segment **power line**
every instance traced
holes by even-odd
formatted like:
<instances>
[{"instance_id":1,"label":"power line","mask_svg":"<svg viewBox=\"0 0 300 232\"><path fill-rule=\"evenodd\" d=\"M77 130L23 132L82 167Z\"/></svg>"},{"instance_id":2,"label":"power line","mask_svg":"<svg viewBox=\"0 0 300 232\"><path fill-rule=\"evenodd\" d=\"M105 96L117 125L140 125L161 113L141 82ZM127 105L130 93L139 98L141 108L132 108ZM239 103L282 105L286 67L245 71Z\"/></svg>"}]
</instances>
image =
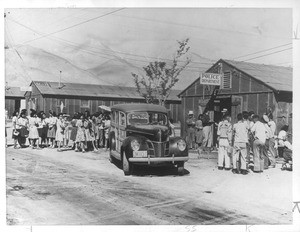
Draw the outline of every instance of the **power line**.
<instances>
[{"instance_id":1,"label":"power line","mask_svg":"<svg viewBox=\"0 0 300 232\"><path fill-rule=\"evenodd\" d=\"M256 57L255 57L245 60L242 61L247 61L259 58L267 56L281 52L292 49L292 48L293 47L289 48L278 51L263 55Z\"/></svg>"},{"instance_id":2,"label":"power line","mask_svg":"<svg viewBox=\"0 0 300 232\"><path fill-rule=\"evenodd\" d=\"M122 9L118 9L114 11L109 12L105 14L92 18L79 23L73 25L57 31L47 34L46 34L43 36L30 40L26 41L20 45L23 45L30 42L46 37L51 35L56 34L69 29L83 24L89 22L106 16L122 10L126 8L120 8Z\"/></svg>"},{"instance_id":3,"label":"power line","mask_svg":"<svg viewBox=\"0 0 300 232\"><path fill-rule=\"evenodd\" d=\"M45 34L40 32L14 20L10 18L8 19L11 20L11 21L31 31L40 35L43 35L39 38L44 37ZM138 57L152 59L158 59L157 57L145 56L140 55L136 54L129 53L116 51L113 51L114 53L118 53L124 55ZM213 63L205 62L190 61L192 62L189 62L195 64L199 66L208 65L213 65ZM74 48L77 44L77 46L80 46L80 44L76 43L57 37L50 35L49 34L50 37L64 41L67 43L71 43L75 45ZM104 53L96 52L103 55L113 56L111 53L112 51L107 49L100 49L102 50L110 52L108 53ZM135 61L140 61L149 63L148 61L144 60L129 58L127 56L126 60L127 59ZM161 60L169 61L173 61L172 59L162 58L158 58ZM99 48L88 45L85 46L90 47L94 49L99 49ZM201 67L196 67L188 66L188 68L199 68ZM177 61L181 63L184 62L186 61ZM85 49L77 48L79 50L83 50ZM23 45L19 45L18 47L22 46ZM108 57L104 57L102 58L106 58ZM96 51L91 51L94 52Z\"/></svg>"},{"instance_id":4,"label":"power line","mask_svg":"<svg viewBox=\"0 0 300 232\"><path fill-rule=\"evenodd\" d=\"M80 48L76 47L81 45L58 37L52 36L51 35L46 39L50 39L49 37L55 38L54 39L54 41L58 42L60 42L56 40L61 40L59 41L69 44L67 45L71 44L72 47L77 48L77 49L88 53L94 55L107 59L112 59L110 58L115 56L114 55L110 53L102 53L97 51L93 51ZM10 18L11 21L31 31L40 35L44 35L44 34L25 25L14 20ZM153 57L149 57L133 54L122 52L113 51L106 49L101 49L103 50L115 53L118 53L131 56L142 57L156 59L158 58ZM190 63L194 63L199 66L198 67L192 66L187 66L188 69L201 69L201 66L207 67L207 66L203 64L212 65L213 63L192 62ZM134 59L135 58L126 57L125 59L141 62L148 63L150 62L148 60ZM171 59L161 58L161 60L172 61ZM99 49L97 48L92 46L86 45L94 49ZM99 56L101 55L106 55L104 56ZM183 62L185 61L181 61L179 62Z\"/></svg>"},{"instance_id":5,"label":"power line","mask_svg":"<svg viewBox=\"0 0 300 232\"><path fill-rule=\"evenodd\" d=\"M183 27L187 27L199 29L205 29L219 32L222 31L228 33L232 33L243 34L253 36L257 36L259 35L247 32L235 30L228 30L219 28L215 28L202 26L198 26L186 24L172 22L168 21L164 21L155 19L143 18L132 16L116 14L115 16L123 17L127 18L131 18L140 20L153 22L166 24L171 25L179 26ZM276 38L280 38L282 39L284 37L270 36L263 36L265 37ZM259 36L261 36L260 34Z\"/></svg>"},{"instance_id":6,"label":"power line","mask_svg":"<svg viewBox=\"0 0 300 232\"><path fill-rule=\"evenodd\" d=\"M293 44L291 43L287 43L289 44L286 44L278 46L272 48L266 49L252 53L241 56L234 58L233 59L233 60L245 57L256 54L261 53L263 52L272 50L278 48L282 47Z\"/></svg>"}]
</instances>

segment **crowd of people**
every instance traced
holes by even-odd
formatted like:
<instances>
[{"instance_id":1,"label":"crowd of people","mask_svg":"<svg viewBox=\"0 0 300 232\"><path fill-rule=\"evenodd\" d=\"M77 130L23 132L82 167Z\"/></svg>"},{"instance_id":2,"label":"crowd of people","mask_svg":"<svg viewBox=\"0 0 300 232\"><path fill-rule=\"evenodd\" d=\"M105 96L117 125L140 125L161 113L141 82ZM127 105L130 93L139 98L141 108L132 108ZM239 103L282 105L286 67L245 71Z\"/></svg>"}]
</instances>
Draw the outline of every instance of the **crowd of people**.
<instances>
[{"instance_id":1,"label":"crowd of people","mask_svg":"<svg viewBox=\"0 0 300 232\"><path fill-rule=\"evenodd\" d=\"M276 129L277 127L273 119L272 113L265 114L261 117L253 113L255 112L244 112L237 114L237 123L232 125L230 116L225 110L223 113L222 120L217 124L218 158L218 170L231 170L235 174L248 174L250 168L254 173L259 173L266 169L276 167L276 159L278 156L278 148L285 148L286 152L283 154L283 158L287 161L292 160L292 145L288 139L288 125L283 125L278 133ZM189 148L197 148L199 153L208 147L211 148L212 142L211 123L207 115L200 114L197 121L193 118L193 112L189 112L189 117L187 121L187 141ZM204 127L208 127L207 131Z\"/></svg>"},{"instance_id":2,"label":"crowd of people","mask_svg":"<svg viewBox=\"0 0 300 232\"><path fill-rule=\"evenodd\" d=\"M50 109L47 115L44 111L37 112L31 108L29 116L27 114L27 110L23 109L20 113L17 111L13 113L12 123L13 127L12 136L14 140L14 148L17 149L27 147L27 140L31 149L53 148L51 149L57 148L57 151L62 151L66 148L73 149L77 152L96 151L100 148L109 148L110 115L108 112L104 113L99 112L92 114L87 110L83 113L77 112L72 116L62 113L57 114Z\"/></svg>"},{"instance_id":3,"label":"crowd of people","mask_svg":"<svg viewBox=\"0 0 300 232\"><path fill-rule=\"evenodd\" d=\"M265 114L260 117L252 112L244 112L237 114L237 123L232 124L230 115L224 110L222 120L216 126L218 153L218 170L231 170L235 174L240 173L246 175L251 167L253 172L259 173L266 169L275 167L278 154L278 147L283 148L291 152L286 152L284 158L287 160L292 160L292 145L288 140L288 125L283 125L278 133L271 113ZM109 111L105 113L97 112L92 114L87 110L83 113L77 112L72 116L62 113L56 114L50 109L47 116L43 111L37 112L31 108L29 116L27 110L23 109L20 113L17 111L13 113L12 124L12 137L14 140L14 148L17 149L27 147L27 140L31 149L52 148L57 148L57 151L62 151L66 148L73 149L77 152L96 151L100 148L109 148L110 115ZM189 110L189 116L186 122L187 126L186 134L187 136L187 144L190 149L196 148L199 154L203 151L211 151L213 147L213 141L212 122L207 114L200 114L196 121L193 112Z\"/></svg>"}]
</instances>

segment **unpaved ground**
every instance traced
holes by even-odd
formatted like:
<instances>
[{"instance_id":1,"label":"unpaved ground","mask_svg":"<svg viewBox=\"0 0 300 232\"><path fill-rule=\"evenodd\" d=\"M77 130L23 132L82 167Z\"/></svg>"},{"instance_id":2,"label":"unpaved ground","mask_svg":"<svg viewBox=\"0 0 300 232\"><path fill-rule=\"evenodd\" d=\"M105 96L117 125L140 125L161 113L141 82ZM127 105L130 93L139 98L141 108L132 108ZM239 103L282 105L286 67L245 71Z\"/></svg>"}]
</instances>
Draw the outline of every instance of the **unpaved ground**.
<instances>
[{"instance_id":1,"label":"unpaved ground","mask_svg":"<svg viewBox=\"0 0 300 232\"><path fill-rule=\"evenodd\" d=\"M177 177L176 170L169 168L136 168L134 175L125 177L122 171L115 165L108 162L108 153L103 150L97 153L76 153L72 151L58 152L52 149L34 150L29 148L16 150L11 147L6 149L7 197L7 223L13 225L111 225L142 224L146 225L161 224L183 224L187 225L224 224L292 224L292 173L287 171L281 171L279 166L274 169L268 170L261 174L235 175L227 171L216 170L216 158L213 154L209 160L203 157L199 158L193 153L185 166L187 175Z\"/></svg>"}]
</instances>

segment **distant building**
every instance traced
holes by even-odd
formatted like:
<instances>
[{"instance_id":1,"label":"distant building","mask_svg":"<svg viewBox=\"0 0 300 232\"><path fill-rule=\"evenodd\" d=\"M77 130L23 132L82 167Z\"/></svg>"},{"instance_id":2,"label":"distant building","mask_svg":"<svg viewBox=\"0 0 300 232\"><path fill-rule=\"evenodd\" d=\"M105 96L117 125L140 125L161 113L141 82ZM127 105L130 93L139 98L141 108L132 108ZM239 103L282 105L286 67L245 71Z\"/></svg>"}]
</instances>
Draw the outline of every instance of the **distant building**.
<instances>
[{"instance_id":1,"label":"distant building","mask_svg":"<svg viewBox=\"0 0 300 232\"><path fill-rule=\"evenodd\" d=\"M62 112L72 115L76 112L83 112L88 109L92 113L100 111L99 106L101 105L110 106L121 103L143 103L146 101L137 92L135 87L128 87L104 85L93 85L89 84L67 83L52 82L38 81L34 81L29 85L32 87L32 91L25 94L27 108L30 109L32 108L38 111L42 110L47 113L51 109L57 113L61 112L61 106L62 108ZM166 103L166 107L169 111L170 117L176 122L180 120L181 112L181 101L177 95L181 92L178 90L173 90L170 95Z\"/></svg>"},{"instance_id":2,"label":"distant building","mask_svg":"<svg viewBox=\"0 0 300 232\"><path fill-rule=\"evenodd\" d=\"M20 87L12 87L6 86L5 89L5 108L8 112L8 116L11 117L14 111L19 111L21 106L21 101L25 102L25 95L24 97L25 92L20 90Z\"/></svg>"},{"instance_id":3,"label":"distant building","mask_svg":"<svg viewBox=\"0 0 300 232\"><path fill-rule=\"evenodd\" d=\"M219 73L224 75L219 86L215 85L206 85L200 84L200 77L196 80L179 94L182 100L182 114L183 122L186 122L188 111L193 110L196 117L201 113L208 112L212 120L219 122L221 118L223 108L232 116L232 123L236 122L236 115L243 111L253 111L260 116L267 111L272 111L274 119L278 126L285 124L289 124L292 129L292 86L293 72L292 68L235 61L219 59L212 67L208 69L206 73ZM185 132L185 123L182 123L182 132Z\"/></svg>"}]
</instances>

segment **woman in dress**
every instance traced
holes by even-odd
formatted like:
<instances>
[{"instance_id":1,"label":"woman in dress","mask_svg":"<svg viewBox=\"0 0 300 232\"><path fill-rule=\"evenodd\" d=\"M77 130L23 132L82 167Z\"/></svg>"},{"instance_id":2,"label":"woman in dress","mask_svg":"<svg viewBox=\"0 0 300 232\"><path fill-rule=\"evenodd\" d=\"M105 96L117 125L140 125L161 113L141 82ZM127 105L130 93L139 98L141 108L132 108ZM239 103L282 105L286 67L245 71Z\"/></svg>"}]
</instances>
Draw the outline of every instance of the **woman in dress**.
<instances>
[{"instance_id":1,"label":"woman in dress","mask_svg":"<svg viewBox=\"0 0 300 232\"><path fill-rule=\"evenodd\" d=\"M71 129L72 125L71 127L71 122L68 120L69 116L70 115L64 114L63 115L63 120L65 129L64 132L64 141L63 143L65 148L68 148L69 143L70 139Z\"/></svg>"},{"instance_id":2,"label":"woman in dress","mask_svg":"<svg viewBox=\"0 0 300 232\"><path fill-rule=\"evenodd\" d=\"M98 151L99 147L99 127L97 118L98 114L96 112L92 117L91 122L92 120L92 128L94 132L95 138L95 142L94 140L96 151Z\"/></svg>"},{"instance_id":3,"label":"woman in dress","mask_svg":"<svg viewBox=\"0 0 300 232\"><path fill-rule=\"evenodd\" d=\"M90 143L92 142L93 138L90 132L92 131L90 129L91 125L89 119L90 121L90 113L87 109L84 113L84 118L85 118L84 122L85 136L86 140L85 145L86 149L89 149L90 147Z\"/></svg>"},{"instance_id":4,"label":"woman in dress","mask_svg":"<svg viewBox=\"0 0 300 232\"><path fill-rule=\"evenodd\" d=\"M55 148L56 129L57 118L54 116L56 116L54 112L51 110L49 110L49 118L45 121L47 121L48 129L47 135L48 141L48 145L49 143L50 148Z\"/></svg>"},{"instance_id":5,"label":"woman in dress","mask_svg":"<svg viewBox=\"0 0 300 232\"><path fill-rule=\"evenodd\" d=\"M40 121L35 110L31 110L31 113L28 122L29 130L29 134L28 136L31 148L34 149L36 143L37 149L40 149L39 142L39 136L38 129L37 129L39 125L39 121Z\"/></svg>"},{"instance_id":6,"label":"woman in dress","mask_svg":"<svg viewBox=\"0 0 300 232\"><path fill-rule=\"evenodd\" d=\"M109 134L111 125L110 116L108 115L106 115L104 123L104 127L105 139L105 145L106 151L109 147Z\"/></svg>"},{"instance_id":7,"label":"woman in dress","mask_svg":"<svg viewBox=\"0 0 300 232\"><path fill-rule=\"evenodd\" d=\"M48 126L46 120L46 114L42 111L41 111L38 116L40 119L40 121L38 129L40 140L40 145L41 147L43 143L43 147L48 147L48 142L47 138Z\"/></svg>"},{"instance_id":8,"label":"woman in dress","mask_svg":"<svg viewBox=\"0 0 300 232\"><path fill-rule=\"evenodd\" d=\"M20 129L19 139L19 143L22 148L24 148L26 143L26 138L27 138L29 133L28 128L28 118L26 117L27 111L28 110L22 110L20 114L20 116L17 121L17 125Z\"/></svg>"},{"instance_id":9,"label":"woman in dress","mask_svg":"<svg viewBox=\"0 0 300 232\"><path fill-rule=\"evenodd\" d=\"M104 147L104 122L103 115L101 112L97 118L97 120L99 135L99 147L102 148Z\"/></svg>"},{"instance_id":10,"label":"woman in dress","mask_svg":"<svg viewBox=\"0 0 300 232\"><path fill-rule=\"evenodd\" d=\"M92 143L94 153L95 152L99 151L98 150L95 145L95 125L90 117L89 117L87 121L87 126L85 130L87 141L88 142Z\"/></svg>"},{"instance_id":11,"label":"woman in dress","mask_svg":"<svg viewBox=\"0 0 300 232\"><path fill-rule=\"evenodd\" d=\"M58 147L57 151L61 152L62 151L61 148L62 145L64 140L64 135L65 127L63 119L63 115L61 112L58 116L58 119L56 123L56 135L55 139L57 143Z\"/></svg>"},{"instance_id":12,"label":"woman in dress","mask_svg":"<svg viewBox=\"0 0 300 232\"><path fill-rule=\"evenodd\" d=\"M13 114L12 123L13 129L12 133L12 137L14 140L14 149L18 149L19 148L18 143L20 131L19 125L17 123L19 115L18 111L15 111Z\"/></svg>"},{"instance_id":13,"label":"woman in dress","mask_svg":"<svg viewBox=\"0 0 300 232\"><path fill-rule=\"evenodd\" d=\"M70 134L70 141L74 142L73 143L73 148L71 149L75 149L76 147L76 137L78 128L77 127L77 120L79 120L79 114L77 113L75 113L72 120L71 121L70 126L71 124L70 131L71 131Z\"/></svg>"},{"instance_id":14,"label":"woman in dress","mask_svg":"<svg viewBox=\"0 0 300 232\"><path fill-rule=\"evenodd\" d=\"M76 125L78 129L77 130L76 139L76 143L75 152L78 152L79 150L78 148L80 147L83 153L85 152L85 141L86 143L85 133L84 122L85 120L84 115L81 115L79 120L77 121Z\"/></svg>"}]
</instances>

